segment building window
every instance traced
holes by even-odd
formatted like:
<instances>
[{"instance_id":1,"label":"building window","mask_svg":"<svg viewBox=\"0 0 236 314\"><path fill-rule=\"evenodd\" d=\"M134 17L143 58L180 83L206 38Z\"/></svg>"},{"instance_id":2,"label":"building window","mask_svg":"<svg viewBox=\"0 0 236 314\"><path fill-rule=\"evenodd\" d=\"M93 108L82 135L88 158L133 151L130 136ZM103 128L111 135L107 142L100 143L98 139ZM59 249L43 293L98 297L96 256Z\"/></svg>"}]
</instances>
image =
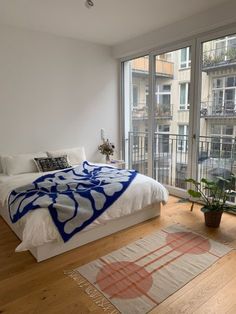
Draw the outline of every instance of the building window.
<instances>
[{"instance_id":1,"label":"building window","mask_svg":"<svg viewBox=\"0 0 236 314\"><path fill-rule=\"evenodd\" d=\"M189 68L191 65L191 52L190 47L186 47L188 48L184 48L180 50L180 69Z\"/></svg>"},{"instance_id":2,"label":"building window","mask_svg":"<svg viewBox=\"0 0 236 314\"><path fill-rule=\"evenodd\" d=\"M146 105L150 104L149 103L149 85L145 85L145 97Z\"/></svg>"},{"instance_id":3,"label":"building window","mask_svg":"<svg viewBox=\"0 0 236 314\"><path fill-rule=\"evenodd\" d=\"M217 114L230 115L235 114L236 110L236 76L229 76L225 77L222 77L213 79L212 94L212 114Z\"/></svg>"},{"instance_id":4,"label":"building window","mask_svg":"<svg viewBox=\"0 0 236 314\"><path fill-rule=\"evenodd\" d=\"M211 124L210 131L211 145L211 149L210 153L211 157L216 158L221 158L219 157L226 158L230 158L232 154L233 150L233 141L234 127L233 125L229 125Z\"/></svg>"},{"instance_id":5,"label":"building window","mask_svg":"<svg viewBox=\"0 0 236 314\"><path fill-rule=\"evenodd\" d=\"M179 125L178 133L177 150L180 152L187 152L188 150L188 125Z\"/></svg>"},{"instance_id":6,"label":"building window","mask_svg":"<svg viewBox=\"0 0 236 314\"><path fill-rule=\"evenodd\" d=\"M188 110L189 108L190 98L189 100L190 96L190 83L181 83L180 86L180 104L179 109L182 110Z\"/></svg>"},{"instance_id":7,"label":"building window","mask_svg":"<svg viewBox=\"0 0 236 314\"><path fill-rule=\"evenodd\" d=\"M236 39L235 35L233 36L227 36L223 38L221 38L215 41L215 57L217 57L221 62L221 60L224 61L231 59L232 59L232 54L235 56L236 43Z\"/></svg>"},{"instance_id":8,"label":"building window","mask_svg":"<svg viewBox=\"0 0 236 314\"><path fill-rule=\"evenodd\" d=\"M157 88L157 93L156 91L157 99L157 104L164 105L169 105L171 101L171 85L169 84L165 84L161 85L158 85Z\"/></svg>"},{"instance_id":9,"label":"building window","mask_svg":"<svg viewBox=\"0 0 236 314\"><path fill-rule=\"evenodd\" d=\"M171 85L169 84L164 84L162 85L157 85L156 88L156 100L157 104L156 111L157 109L156 115L160 117L167 116L171 116Z\"/></svg>"},{"instance_id":10,"label":"building window","mask_svg":"<svg viewBox=\"0 0 236 314\"><path fill-rule=\"evenodd\" d=\"M137 107L138 105L138 98L139 96L138 87L137 85L133 85L133 94L132 92L133 100L133 107Z\"/></svg>"},{"instance_id":11,"label":"building window","mask_svg":"<svg viewBox=\"0 0 236 314\"><path fill-rule=\"evenodd\" d=\"M170 125L159 125L158 128L158 153L169 153L169 139Z\"/></svg>"}]
</instances>

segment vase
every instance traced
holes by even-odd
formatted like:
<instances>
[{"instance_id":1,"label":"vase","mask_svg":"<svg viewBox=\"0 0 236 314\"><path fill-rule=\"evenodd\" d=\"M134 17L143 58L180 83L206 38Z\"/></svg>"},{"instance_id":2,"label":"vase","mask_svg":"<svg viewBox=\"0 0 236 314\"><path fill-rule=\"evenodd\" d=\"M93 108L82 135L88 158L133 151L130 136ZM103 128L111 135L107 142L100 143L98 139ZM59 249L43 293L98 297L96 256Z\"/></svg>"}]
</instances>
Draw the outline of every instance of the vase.
<instances>
[{"instance_id":1,"label":"vase","mask_svg":"<svg viewBox=\"0 0 236 314\"><path fill-rule=\"evenodd\" d=\"M106 155L106 163L109 163L110 161L110 155Z\"/></svg>"}]
</instances>

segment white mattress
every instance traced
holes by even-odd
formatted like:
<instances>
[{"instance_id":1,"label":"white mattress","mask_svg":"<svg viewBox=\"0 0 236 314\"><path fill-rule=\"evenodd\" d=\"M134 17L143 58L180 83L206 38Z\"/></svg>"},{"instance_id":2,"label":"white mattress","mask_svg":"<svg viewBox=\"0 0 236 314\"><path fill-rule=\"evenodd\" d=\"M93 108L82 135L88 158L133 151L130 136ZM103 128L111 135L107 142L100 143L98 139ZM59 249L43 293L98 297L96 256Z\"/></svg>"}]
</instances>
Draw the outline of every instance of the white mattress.
<instances>
[{"instance_id":1,"label":"white mattress","mask_svg":"<svg viewBox=\"0 0 236 314\"><path fill-rule=\"evenodd\" d=\"M168 192L162 185L153 179L138 173L137 175L125 192L98 218L81 232L89 229L99 224L103 224L110 220L131 214L153 203L160 202L166 203L168 198ZM16 249L16 251L22 251L27 250L32 247L36 247L52 241L62 241L59 233L51 218L49 211L45 208L41 208L28 213L17 223L18 227L22 229L22 242ZM7 202L9 194L16 188L32 182L42 175L42 173L28 173L12 176L0 175L0 201L4 209L7 210Z\"/></svg>"}]
</instances>

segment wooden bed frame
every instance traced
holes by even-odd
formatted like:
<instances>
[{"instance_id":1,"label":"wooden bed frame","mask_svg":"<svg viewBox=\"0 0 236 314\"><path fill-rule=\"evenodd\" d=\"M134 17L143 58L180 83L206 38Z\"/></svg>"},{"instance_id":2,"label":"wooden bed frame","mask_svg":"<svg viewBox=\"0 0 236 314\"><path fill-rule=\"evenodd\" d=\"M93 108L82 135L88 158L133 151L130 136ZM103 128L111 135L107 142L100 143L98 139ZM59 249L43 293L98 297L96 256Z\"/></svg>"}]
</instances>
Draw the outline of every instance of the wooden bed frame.
<instances>
[{"instance_id":1,"label":"wooden bed frame","mask_svg":"<svg viewBox=\"0 0 236 314\"><path fill-rule=\"evenodd\" d=\"M36 258L37 262L41 262L42 261L63 253L70 250L77 248L83 245L112 234L135 225L142 222L158 216L160 215L160 203L154 203L134 213L109 221L105 224L99 225L86 231L82 231L75 235L66 243L62 242L56 242L48 243L44 245L34 248L30 249L31 254ZM8 210L0 207L0 214L9 226L19 238L22 239L22 232L17 225L11 223L10 218L8 214Z\"/></svg>"}]
</instances>

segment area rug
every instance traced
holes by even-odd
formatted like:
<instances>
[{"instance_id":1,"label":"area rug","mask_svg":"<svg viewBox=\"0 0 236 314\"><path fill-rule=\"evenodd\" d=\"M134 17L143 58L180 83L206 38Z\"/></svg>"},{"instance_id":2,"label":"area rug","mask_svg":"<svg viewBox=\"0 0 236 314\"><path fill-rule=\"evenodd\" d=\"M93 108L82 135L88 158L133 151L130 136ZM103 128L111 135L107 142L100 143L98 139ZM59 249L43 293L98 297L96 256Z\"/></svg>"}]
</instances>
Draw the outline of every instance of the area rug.
<instances>
[{"instance_id":1,"label":"area rug","mask_svg":"<svg viewBox=\"0 0 236 314\"><path fill-rule=\"evenodd\" d=\"M102 308L106 313L143 314L147 313L171 295L209 267L222 257L232 250L232 248L204 237L185 228L179 225L173 225L156 232L120 249L67 273L70 277L74 279L78 284L100 308Z\"/></svg>"}]
</instances>

